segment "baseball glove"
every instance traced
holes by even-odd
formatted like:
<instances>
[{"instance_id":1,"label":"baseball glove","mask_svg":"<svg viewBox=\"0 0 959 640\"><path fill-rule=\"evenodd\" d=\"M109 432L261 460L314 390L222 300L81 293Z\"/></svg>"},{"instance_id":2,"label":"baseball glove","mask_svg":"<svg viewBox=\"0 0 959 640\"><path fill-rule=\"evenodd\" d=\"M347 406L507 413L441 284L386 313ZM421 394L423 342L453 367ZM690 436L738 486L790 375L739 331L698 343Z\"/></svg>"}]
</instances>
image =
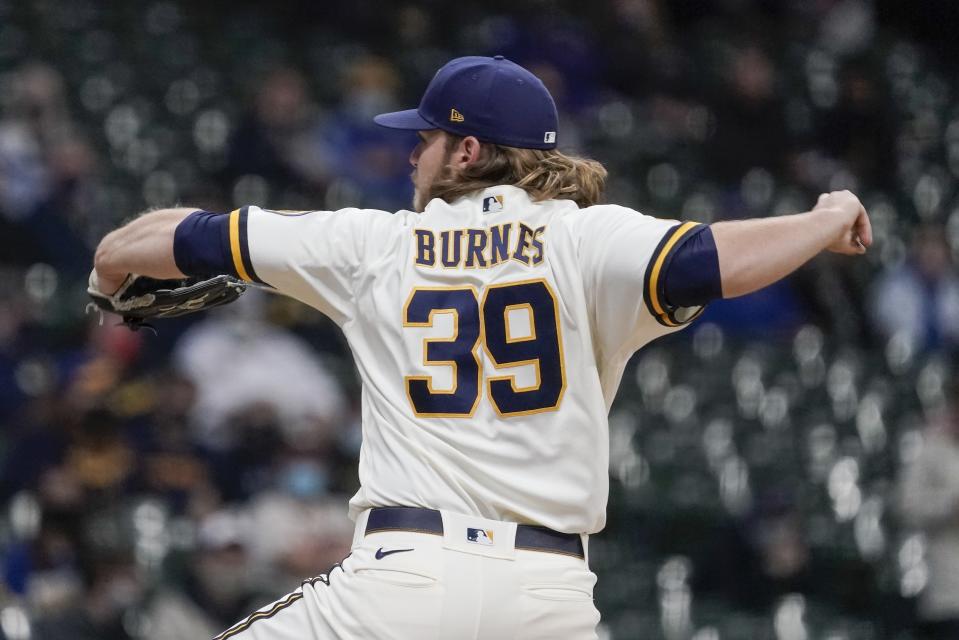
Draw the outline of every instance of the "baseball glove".
<instances>
[{"instance_id":1,"label":"baseball glove","mask_svg":"<svg viewBox=\"0 0 959 640\"><path fill-rule=\"evenodd\" d=\"M96 307L102 310L121 315L123 324L133 330L145 327L153 328L147 321L156 318L169 318L202 311L235 301L246 289L246 284L231 276L221 275L206 279L193 278L162 280L134 274L130 274L117 291L109 296L99 290L95 269L91 274L87 291Z\"/></svg>"}]
</instances>

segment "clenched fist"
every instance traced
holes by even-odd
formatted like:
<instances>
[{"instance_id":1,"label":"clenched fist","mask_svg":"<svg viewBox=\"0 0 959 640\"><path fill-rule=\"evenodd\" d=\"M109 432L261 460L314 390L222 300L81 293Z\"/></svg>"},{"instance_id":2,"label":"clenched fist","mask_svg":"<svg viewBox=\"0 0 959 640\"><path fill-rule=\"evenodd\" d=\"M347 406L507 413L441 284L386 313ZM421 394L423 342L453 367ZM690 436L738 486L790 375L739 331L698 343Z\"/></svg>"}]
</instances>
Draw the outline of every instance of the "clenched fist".
<instances>
[{"instance_id":1,"label":"clenched fist","mask_svg":"<svg viewBox=\"0 0 959 640\"><path fill-rule=\"evenodd\" d=\"M813 210L826 212L842 221L840 233L827 248L830 251L847 255L864 254L873 241L871 225L867 212L858 198L848 190L821 194Z\"/></svg>"}]
</instances>

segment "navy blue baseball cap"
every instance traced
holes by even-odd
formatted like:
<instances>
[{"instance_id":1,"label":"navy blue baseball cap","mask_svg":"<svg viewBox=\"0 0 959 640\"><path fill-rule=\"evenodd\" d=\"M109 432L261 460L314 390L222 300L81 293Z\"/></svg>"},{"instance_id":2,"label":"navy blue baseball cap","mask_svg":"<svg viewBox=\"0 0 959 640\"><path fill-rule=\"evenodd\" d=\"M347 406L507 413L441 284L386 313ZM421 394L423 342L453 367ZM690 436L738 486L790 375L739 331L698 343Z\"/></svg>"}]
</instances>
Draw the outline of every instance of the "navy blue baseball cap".
<instances>
[{"instance_id":1,"label":"navy blue baseball cap","mask_svg":"<svg viewBox=\"0 0 959 640\"><path fill-rule=\"evenodd\" d=\"M438 70L426 89L418 108L377 115L373 121L384 127L408 130L425 130L440 129L459 136L474 136L481 141L519 148L554 149L557 143L558 115L552 96L539 78L518 64L499 55L492 57L469 56L453 59Z\"/></svg>"}]
</instances>

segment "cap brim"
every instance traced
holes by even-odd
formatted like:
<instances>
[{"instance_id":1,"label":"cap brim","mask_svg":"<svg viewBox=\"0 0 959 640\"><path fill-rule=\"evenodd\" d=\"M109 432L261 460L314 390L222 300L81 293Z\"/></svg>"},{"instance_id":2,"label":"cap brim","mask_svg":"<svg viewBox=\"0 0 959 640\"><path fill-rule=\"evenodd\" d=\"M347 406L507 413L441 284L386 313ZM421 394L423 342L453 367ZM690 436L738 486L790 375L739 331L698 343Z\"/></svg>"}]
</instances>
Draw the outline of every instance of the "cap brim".
<instances>
[{"instance_id":1,"label":"cap brim","mask_svg":"<svg viewBox=\"0 0 959 640\"><path fill-rule=\"evenodd\" d=\"M388 128L406 130L427 130L436 129L437 127L419 115L417 108L402 111L392 112L377 115L373 119L376 124Z\"/></svg>"}]
</instances>

